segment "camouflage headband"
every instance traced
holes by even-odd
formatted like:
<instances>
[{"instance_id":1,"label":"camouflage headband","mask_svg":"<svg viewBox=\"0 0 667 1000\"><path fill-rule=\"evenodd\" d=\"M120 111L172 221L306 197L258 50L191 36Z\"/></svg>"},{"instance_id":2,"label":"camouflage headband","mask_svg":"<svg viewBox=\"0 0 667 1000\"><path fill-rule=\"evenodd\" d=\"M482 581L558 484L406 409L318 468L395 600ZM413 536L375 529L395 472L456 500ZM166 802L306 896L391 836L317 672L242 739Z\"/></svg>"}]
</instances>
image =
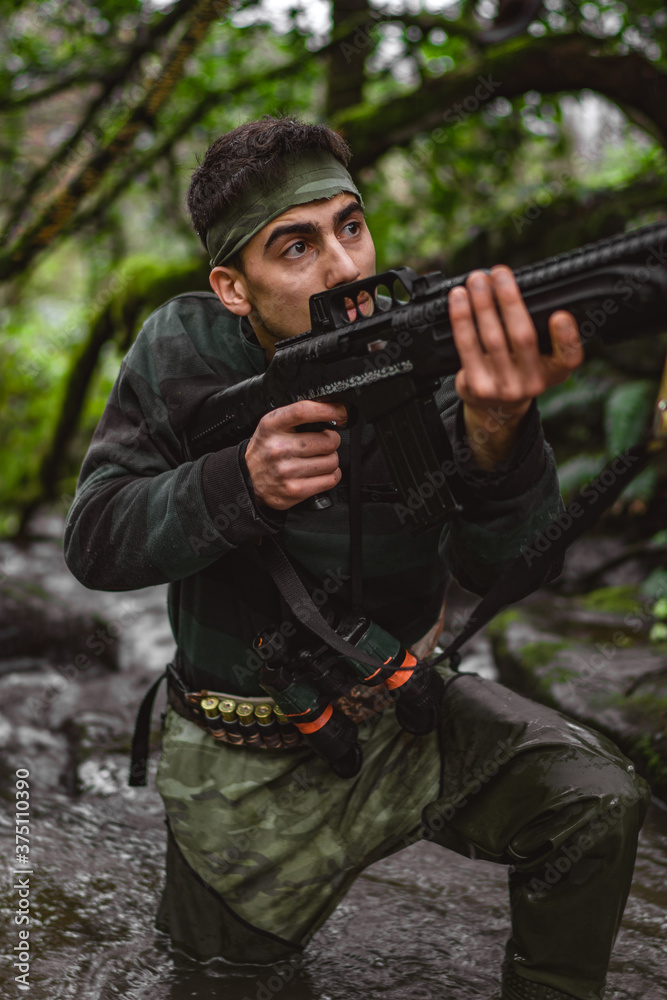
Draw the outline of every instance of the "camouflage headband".
<instances>
[{"instance_id":1,"label":"camouflage headband","mask_svg":"<svg viewBox=\"0 0 667 1000\"><path fill-rule=\"evenodd\" d=\"M207 234L207 247L211 257L210 264L212 268L225 262L271 221L292 207L321 199L328 199L342 192L347 191L357 196L363 208L363 201L347 170L332 154L324 151L317 151L306 154L289 154L282 159L286 169L285 179L274 187L263 190L252 189L221 219L210 228Z\"/></svg>"}]
</instances>

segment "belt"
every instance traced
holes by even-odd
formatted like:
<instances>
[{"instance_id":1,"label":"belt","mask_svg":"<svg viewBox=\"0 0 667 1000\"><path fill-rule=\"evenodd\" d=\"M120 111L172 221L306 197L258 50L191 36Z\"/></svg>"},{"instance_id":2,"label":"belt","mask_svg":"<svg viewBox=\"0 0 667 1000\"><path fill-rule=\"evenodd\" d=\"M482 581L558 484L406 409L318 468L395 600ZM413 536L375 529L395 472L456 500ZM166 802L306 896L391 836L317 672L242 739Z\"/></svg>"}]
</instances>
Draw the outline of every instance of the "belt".
<instances>
[{"instance_id":1,"label":"belt","mask_svg":"<svg viewBox=\"0 0 667 1000\"><path fill-rule=\"evenodd\" d=\"M172 679L173 675L169 672L167 699L172 708L181 716L193 722L219 742L255 750L286 750L299 749L305 745L305 741L297 728L286 720L282 721L275 713L275 703L269 698L240 698L209 691L188 692Z\"/></svg>"},{"instance_id":2,"label":"belt","mask_svg":"<svg viewBox=\"0 0 667 1000\"><path fill-rule=\"evenodd\" d=\"M205 690L196 693L187 691L179 676L170 670L168 674L168 702L178 714L199 726L220 742L256 749L271 749L286 750L305 746L305 741L299 730L283 717L272 698L243 697ZM358 684L332 703L357 725L361 724L380 714L393 703L392 693L385 687L370 687Z\"/></svg>"},{"instance_id":3,"label":"belt","mask_svg":"<svg viewBox=\"0 0 667 1000\"><path fill-rule=\"evenodd\" d=\"M193 692L188 691L174 666L169 663L166 669L147 691L138 710L132 742L129 785L133 787L144 786L146 782L149 747L150 723L153 704L160 683L166 678L168 683L168 703L179 715L199 726L218 742L256 750L274 749L284 751L302 748L307 744L299 730L284 718L271 698L242 698L207 691ZM374 688L359 684L333 703L358 726L378 716L393 703L392 693L383 685Z\"/></svg>"}]
</instances>

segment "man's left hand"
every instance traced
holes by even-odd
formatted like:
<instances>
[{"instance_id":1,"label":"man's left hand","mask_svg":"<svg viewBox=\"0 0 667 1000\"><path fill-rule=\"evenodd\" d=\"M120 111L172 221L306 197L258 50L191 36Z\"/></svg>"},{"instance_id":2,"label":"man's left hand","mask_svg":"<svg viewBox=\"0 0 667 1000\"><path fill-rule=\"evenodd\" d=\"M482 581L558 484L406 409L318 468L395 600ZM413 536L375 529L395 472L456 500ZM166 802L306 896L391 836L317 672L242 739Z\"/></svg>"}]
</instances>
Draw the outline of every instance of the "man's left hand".
<instances>
[{"instance_id":1,"label":"man's left hand","mask_svg":"<svg viewBox=\"0 0 667 1000\"><path fill-rule=\"evenodd\" d=\"M553 348L552 355L540 354L536 330L510 267L498 265L489 272L475 271L468 276L465 288L459 286L449 293L449 308L454 338L462 366L456 377L456 389L464 404L464 417L468 439L478 465L482 469L493 470L497 463L509 457L519 432L519 426L534 399L548 388L565 380L584 358L576 320L566 311L555 312L548 321Z\"/></svg>"}]
</instances>

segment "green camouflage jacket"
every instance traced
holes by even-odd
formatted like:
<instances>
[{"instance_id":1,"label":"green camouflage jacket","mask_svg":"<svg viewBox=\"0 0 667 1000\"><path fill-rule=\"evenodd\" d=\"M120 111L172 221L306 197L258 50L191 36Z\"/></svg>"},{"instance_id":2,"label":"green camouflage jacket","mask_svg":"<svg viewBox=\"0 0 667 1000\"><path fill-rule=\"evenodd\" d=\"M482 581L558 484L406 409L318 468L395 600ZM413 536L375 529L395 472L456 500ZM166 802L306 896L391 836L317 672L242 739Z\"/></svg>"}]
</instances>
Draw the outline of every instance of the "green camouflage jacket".
<instances>
[{"instance_id":1,"label":"green camouflage jacket","mask_svg":"<svg viewBox=\"0 0 667 1000\"><path fill-rule=\"evenodd\" d=\"M322 585L345 599L349 586L347 458L347 433L343 431L340 453L343 478L333 492L330 509L312 512L299 506L280 514L256 503L243 458L247 442L186 462L180 434L200 402L214 391L264 371L267 360L247 323L227 312L211 292L185 294L169 301L149 317L127 355L85 459L64 535L67 566L86 587L121 591L169 582L168 607L182 669L189 684L249 696L262 694L252 642L258 630L280 619L281 611L274 585L263 569L258 548L264 535L276 534L290 556L318 578ZM444 380L436 398L446 432L442 467L464 512L447 525L414 538L406 510L400 503L371 427L363 428L363 536L364 604L367 614L409 646L435 623L450 572L466 589L482 594L506 565L562 509L552 452L544 443L536 406L529 413L511 458L494 474L478 470L464 441L460 403L450 377Z\"/></svg>"}]
</instances>

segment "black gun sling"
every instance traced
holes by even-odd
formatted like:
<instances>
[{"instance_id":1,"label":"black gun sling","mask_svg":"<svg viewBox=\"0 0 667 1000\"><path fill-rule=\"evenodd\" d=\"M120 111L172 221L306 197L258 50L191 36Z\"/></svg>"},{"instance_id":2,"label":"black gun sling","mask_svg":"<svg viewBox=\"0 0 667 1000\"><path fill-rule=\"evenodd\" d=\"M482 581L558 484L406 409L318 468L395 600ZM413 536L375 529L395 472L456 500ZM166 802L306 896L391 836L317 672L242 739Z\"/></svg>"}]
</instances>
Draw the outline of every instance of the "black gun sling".
<instances>
[{"instance_id":1,"label":"black gun sling","mask_svg":"<svg viewBox=\"0 0 667 1000\"><path fill-rule=\"evenodd\" d=\"M613 504L627 486L646 466L652 457L667 445L667 440L652 439L628 449L623 456L616 456L586 487L587 499L580 492L571 505L578 502L583 508L583 513L563 528L560 518L555 519L538 535L530 549L532 557L530 563L523 552L504 572L471 614L460 632L441 654L427 668L447 660L455 671L460 663L460 648L501 610L536 589L544 582L552 568L560 564L568 547L596 522L603 512ZM282 548L272 536L263 539L260 548L262 560L294 617L337 652L375 669L383 665L343 639L327 624ZM148 689L139 707L132 743L129 785L145 786L152 708L159 685L168 675L166 670ZM354 583L354 576L360 576L360 518L357 511L351 515L352 539L353 593L358 601L361 595L360 582ZM625 468L618 472L612 468L621 457L625 459ZM609 484L603 480L610 474L613 481Z\"/></svg>"},{"instance_id":2,"label":"black gun sling","mask_svg":"<svg viewBox=\"0 0 667 1000\"><path fill-rule=\"evenodd\" d=\"M431 666L449 659L451 668L456 669L460 662L459 649L500 611L538 588L546 579L551 568L560 565L567 548L595 523L602 513L612 505L631 481L643 470L656 452L666 444L653 440L630 448L621 456L615 456L594 479L586 485L587 499L580 492L571 505L578 502L583 508L583 513L563 528L560 518L555 519L537 536L531 549L532 558L529 562L523 551L504 572L471 614L460 632L437 659L430 661ZM380 664L337 635L324 620L278 542L273 538L264 539L261 547L263 561L295 618L337 652L377 668ZM625 468L618 472L612 468L622 456L625 460ZM611 474L613 480L609 486L605 480Z\"/></svg>"}]
</instances>

